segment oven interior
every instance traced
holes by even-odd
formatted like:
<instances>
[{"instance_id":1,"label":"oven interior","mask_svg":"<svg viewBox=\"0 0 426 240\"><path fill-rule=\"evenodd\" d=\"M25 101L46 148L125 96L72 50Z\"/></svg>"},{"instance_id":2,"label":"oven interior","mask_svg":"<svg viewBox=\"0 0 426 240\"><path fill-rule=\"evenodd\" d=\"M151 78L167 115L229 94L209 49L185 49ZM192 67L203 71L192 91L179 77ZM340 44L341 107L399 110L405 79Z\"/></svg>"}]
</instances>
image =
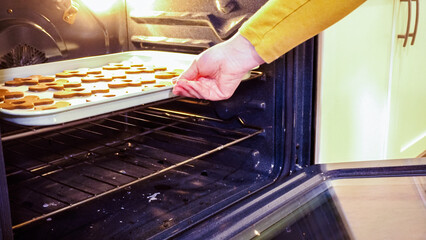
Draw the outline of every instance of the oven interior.
<instances>
[{"instance_id":1,"label":"oven interior","mask_svg":"<svg viewBox=\"0 0 426 240\"><path fill-rule=\"evenodd\" d=\"M56 239L95 238L123 239L169 238L197 224L258 191L274 183L276 179L285 177L311 164L313 150L315 89L314 74L316 39L310 39L271 64L264 65L252 73L251 79L242 83L230 100L215 102L184 98L175 98L59 125L44 127L25 127L1 120L2 152L5 176L0 177L7 179L7 190L2 190L2 206L1 228L4 238L27 239ZM91 42L103 42L103 47L96 46L95 51L85 49L82 39L72 41L66 37L62 37L68 44L74 42L77 47L66 54L46 55L49 61L127 50L140 50L149 49L197 53L230 37L236 30L232 23L240 24L263 4L258 1L219 1L213 6L197 0L191 4L180 1L157 1L156 8L169 10L157 15L134 13L127 7L132 1L118 2L125 11L115 11L107 16L81 13L90 9L82 2L77 1L82 7L78 14L91 17L95 25L103 25L109 35L100 32ZM126 33L121 29L117 30L115 19L121 19L126 15ZM112 33L117 33L116 38L110 39ZM34 45L45 53L44 47ZM74 27L82 20L77 18ZM28 31L16 27L17 31ZM57 1L66 5L67 1Z\"/></svg>"},{"instance_id":2,"label":"oven interior","mask_svg":"<svg viewBox=\"0 0 426 240\"><path fill-rule=\"evenodd\" d=\"M239 142L260 134L263 130L247 126L236 120L224 123L220 120L171 112L159 107L139 108L100 119L41 133L36 131L4 134L3 145L12 214L12 223L16 229L14 237L19 238L21 231L38 232L42 233L51 232L50 237L77 229L95 233L99 238L99 229L108 236L114 236L116 229L125 230L120 228L104 226L125 226L140 225L147 229L143 234L152 234L189 218L195 213L236 195L242 191L254 191L269 181L265 167L259 166L259 151L247 144L234 145ZM28 135L24 137L18 137L19 134ZM69 215L77 214L75 219Z\"/></svg>"}]
</instances>

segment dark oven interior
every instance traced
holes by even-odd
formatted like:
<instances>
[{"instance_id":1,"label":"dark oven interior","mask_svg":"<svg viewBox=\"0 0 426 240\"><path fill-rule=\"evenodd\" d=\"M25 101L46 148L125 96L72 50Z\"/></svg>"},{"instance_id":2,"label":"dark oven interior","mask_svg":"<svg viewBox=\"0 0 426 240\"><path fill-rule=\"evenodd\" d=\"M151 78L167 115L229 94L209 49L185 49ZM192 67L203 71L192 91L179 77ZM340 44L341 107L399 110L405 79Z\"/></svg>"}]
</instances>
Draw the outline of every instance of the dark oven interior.
<instances>
[{"instance_id":1,"label":"dark oven interior","mask_svg":"<svg viewBox=\"0 0 426 240\"><path fill-rule=\"evenodd\" d=\"M137 108L130 111L39 134L35 131L7 134L3 134L3 147L12 213L12 222L16 229L15 238L27 238L27 232L39 233L38 237L43 238L45 233L54 238L66 232L74 237L83 236L104 237L116 236L117 232L133 226L143 227L143 237L149 236L185 220L189 221L194 214L199 212L229 198L241 197L247 194L240 191L254 191L268 181L267 169L259 165L259 151L249 144L234 144L259 134L263 130L245 125L235 120L229 122L192 115L186 115L170 112L160 106L148 108ZM188 104L183 100L173 104ZM18 134L30 135L23 137ZM73 236L75 230L77 235Z\"/></svg>"},{"instance_id":2,"label":"dark oven interior","mask_svg":"<svg viewBox=\"0 0 426 240\"><path fill-rule=\"evenodd\" d=\"M144 105L64 124L45 127L23 127L1 120L2 153L3 157L0 168L5 176L0 176L2 180L7 179L7 189L2 185L1 200L1 228L3 236L19 239L42 239L109 238L126 239L166 238L192 227L251 194L274 183L277 178L284 177L311 164L314 112L314 72L316 39L311 39L271 64L262 66L253 73L250 80L243 82L231 99L217 102L180 98ZM127 16L126 44L113 47L121 38L105 41L104 34L99 33L104 42L108 42L109 50L98 49L89 53L82 48L69 52L60 59L126 50L152 49L173 51L198 52L231 36L236 29L230 27L232 22L239 24L262 4L255 1L216 1L219 5L210 6L200 1L194 1L193 5L175 2L158 1L157 7L168 11L159 17L132 15L128 8L118 13ZM113 24L116 13L109 16L98 16L99 22L107 29ZM192 6L192 15L185 12ZM101 19L109 19L108 25ZM114 30L118 35L123 30ZM212 26L219 29L212 32ZM153 38L160 35L167 38ZM158 27L153 32L152 26Z\"/></svg>"}]
</instances>

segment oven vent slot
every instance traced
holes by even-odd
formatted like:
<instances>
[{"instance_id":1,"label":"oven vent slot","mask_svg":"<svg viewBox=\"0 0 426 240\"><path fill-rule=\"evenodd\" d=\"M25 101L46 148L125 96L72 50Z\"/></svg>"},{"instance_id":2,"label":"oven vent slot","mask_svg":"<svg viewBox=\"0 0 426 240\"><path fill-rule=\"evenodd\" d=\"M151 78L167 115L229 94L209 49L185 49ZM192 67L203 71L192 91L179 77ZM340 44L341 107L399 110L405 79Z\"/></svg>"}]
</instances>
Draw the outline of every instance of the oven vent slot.
<instances>
[{"instance_id":1,"label":"oven vent slot","mask_svg":"<svg viewBox=\"0 0 426 240\"><path fill-rule=\"evenodd\" d=\"M248 18L249 16L245 14L237 16L227 19L216 16L214 14L207 12L171 12L157 11L150 14L143 12L139 13L135 11L131 13L131 19L139 24L145 24L168 25L170 26L177 25L191 26L208 27L212 30L217 37L224 40L232 36L239 28Z\"/></svg>"},{"instance_id":2,"label":"oven vent slot","mask_svg":"<svg viewBox=\"0 0 426 240\"><path fill-rule=\"evenodd\" d=\"M196 52L194 53L200 52L214 45L213 41L204 39L175 38L164 37L144 36L131 36L131 40L134 44L138 44L142 49L147 49L170 50L177 50L187 52Z\"/></svg>"},{"instance_id":3,"label":"oven vent slot","mask_svg":"<svg viewBox=\"0 0 426 240\"><path fill-rule=\"evenodd\" d=\"M36 134L27 137L13 138L3 143L11 205L20 216L13 216L13 228L16 229L42 219L48 219L56 214L70 209L119 190L124 190L134 184L175 170L181 166L189 166L200 159L224 149L233 150L231 146L261 133L263 130L241 124L240 128L235 128L235 122L230 123L217 119L156 108L146 108L146 107L100 119Z\"/></svg>"}]
</instances>

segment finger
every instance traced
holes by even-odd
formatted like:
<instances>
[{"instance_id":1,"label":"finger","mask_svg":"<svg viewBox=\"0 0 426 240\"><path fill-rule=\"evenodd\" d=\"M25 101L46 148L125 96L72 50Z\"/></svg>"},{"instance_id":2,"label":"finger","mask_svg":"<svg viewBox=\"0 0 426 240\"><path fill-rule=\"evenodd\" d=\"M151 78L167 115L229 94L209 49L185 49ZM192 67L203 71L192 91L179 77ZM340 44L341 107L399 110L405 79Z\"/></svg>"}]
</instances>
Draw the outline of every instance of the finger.
<instances>
[{"instance_id":1,"label":"finger","mask_svg":"<svg viewBox=\"0 0 426 240\"><path fill-rule=\"evenodd\" d=\"M202 98L202 96L197 90L193 88L193 83L196 83L196 81L179 80L175 86L174 89L174 93L183 94L185 94L185 96L196 98Z\"/></svg>"},{"instance_id":2,"label":"finger","mask_svg":"<svg viewBox=\"0 0 426 240\"><path fill-rule=\"evenodd\" d=\"M180 83L180 87L181 86L190 94L194 97L202 99L212 100L216 101L217 100L222 100L230 97L228 96L224 96L224 95L218 87L216 83L210 79L203 78L199 78L198 81L185 81Z\"/></svg>"},{"instance_id":3,"label":"finger","mask_svg":"<svg viewBox=\"0 0 426 240\"><path fill-rule=\"evenodd\" d=\"M179 79L194 80L196 80L199 74L199 71L197 65L197 59L195 59L192 63L189 68L184 71L180 76Z\"/></svg>"},{"instance_id":4,"label":"finger","mask_svg":"<svg viewBox=\"0 0 426 240\"><path fill-rule=\"evenodd\" d=\"M189 93L195 98L201 99L206 98L204 97L195 89L194 89L192 84L190 83L196 83L192 81L191 82L187 82L187 87L185 88L188 92Z\"/></svg>"},{"instance_id":5,"label":"finger","mask_svg":"<svg viewBox=\"0 0 426 240\"><path fill-rule=\"evenodd\" d=\"M186 89L179 86L175 86L173 90L173 94L178 95L176 96L192 97L192 95L188 93L190 92L186 91Z\"/></svg>"}]
</instances>

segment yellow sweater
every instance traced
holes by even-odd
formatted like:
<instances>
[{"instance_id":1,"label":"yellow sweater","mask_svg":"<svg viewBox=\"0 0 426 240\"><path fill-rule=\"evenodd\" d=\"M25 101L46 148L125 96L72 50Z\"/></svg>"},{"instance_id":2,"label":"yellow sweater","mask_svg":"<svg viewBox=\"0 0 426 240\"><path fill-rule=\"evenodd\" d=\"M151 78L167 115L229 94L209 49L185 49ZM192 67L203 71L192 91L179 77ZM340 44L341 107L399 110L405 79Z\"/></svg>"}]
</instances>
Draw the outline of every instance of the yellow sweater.
<instances>
[{"instance_id":1,"label":"yellow sweater","mask_svg":"<svg viewBox=\"0 0 426 240\"><path fill-rule=\"evenodd\" d=\"M269 63L301 43L317 34L341 19L362 4L366 0L270 0L257 12L240 28L239 33L253 44L257 52L264 61Z\"/></svg>"}]
</instances>

